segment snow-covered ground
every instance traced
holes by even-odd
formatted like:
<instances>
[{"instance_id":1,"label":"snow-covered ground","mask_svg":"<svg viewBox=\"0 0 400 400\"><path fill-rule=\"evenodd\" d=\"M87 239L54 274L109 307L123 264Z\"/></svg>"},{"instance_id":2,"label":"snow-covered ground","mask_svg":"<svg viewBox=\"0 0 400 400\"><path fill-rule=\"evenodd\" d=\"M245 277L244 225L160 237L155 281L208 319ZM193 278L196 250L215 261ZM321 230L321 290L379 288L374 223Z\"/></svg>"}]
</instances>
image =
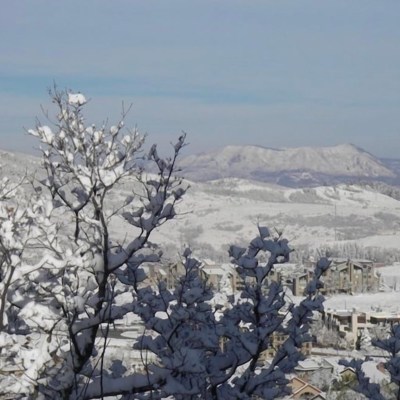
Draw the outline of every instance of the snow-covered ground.
<instances>
[{"instance_id":1,"label":"snow-covered ground","mask_svg":"<svg viewBox=\"0 0 400 400\"><path fill-rule=\"evenodd\" d=\"M327 298L324 304L325 308L340 310L350 310L354 308L358 311L364 312L368 312L381 310L390 313L400 314L400 292L390 291L392 292L366 293L351 295L340 294Z\"/></svg>"}]
</instances>

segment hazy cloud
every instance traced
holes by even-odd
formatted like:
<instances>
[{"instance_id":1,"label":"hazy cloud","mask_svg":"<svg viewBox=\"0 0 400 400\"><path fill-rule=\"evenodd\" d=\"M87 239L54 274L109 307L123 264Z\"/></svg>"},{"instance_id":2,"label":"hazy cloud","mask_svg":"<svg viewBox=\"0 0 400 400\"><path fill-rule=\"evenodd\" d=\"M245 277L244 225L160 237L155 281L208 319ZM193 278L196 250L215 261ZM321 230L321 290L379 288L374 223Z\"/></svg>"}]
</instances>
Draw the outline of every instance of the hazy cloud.
<instances>
[{"instance_id":1,"label":"hazy cloud","mask_svg":"<svg viewBox=\"0 0 400 400\"><path fill-rule=\"evenodd\" d=\"M400 105L399 3L393 0L382 3L368 0L321 2L316 0L286 1L176 1L117 1L95 0L60 2L38 0L34 2L22 1L4 3L0 19L1 53L0 76L0 147L20 147L19 133L32 116L40 112L39 104L46 102L46 89L55 81L60 87L83 91L93 98L93 118L102 120L123 101L134 102L141 127L160 139L182 129L189 131L193 151L230 143L249 143L267 146L282 146L306 144L323 145L352 142L379 155L395 156L400 143L398 110Z\"/></svg>"}]
</instances>

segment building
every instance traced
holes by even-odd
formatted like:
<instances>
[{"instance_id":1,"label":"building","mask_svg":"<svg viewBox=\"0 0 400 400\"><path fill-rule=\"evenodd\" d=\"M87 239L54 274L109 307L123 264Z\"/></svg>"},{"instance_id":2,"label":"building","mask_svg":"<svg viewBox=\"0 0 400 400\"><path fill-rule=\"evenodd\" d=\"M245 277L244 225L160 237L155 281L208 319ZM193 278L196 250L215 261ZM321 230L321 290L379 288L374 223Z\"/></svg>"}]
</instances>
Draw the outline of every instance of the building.
<instances>
[{"instance_id":1,"label":"building","mask_svg":"<svg viewBox=\"0 0 400 400\"><path fill-rule=\"evenodd\" d=\"M369 260L355 260L334 258L336 259L332 259L330 268L324 272L322 279L325 285L321 290L321 294L329 295L339 293L346 293L350 294L368 292L377 292L379 289L380 277L375 271L374 263ZM313 267L309 265L307 268L299 269L293 273L290 279L292 292L296 296L303 296L308 283L312 277L313 273Z\"/></svg>"},{"instance_id":2,"label":"building","mask_svg":"<svg viewBox=\"0 0 400 400\"><path fill-rule=\"evenodd\" d=\"M288 398L293 399L304 399L313 400L326 399L322 391L313 385L297 377L293 377L290 381L290 386L292 390L292 395Z\"/></svg>"},{"instance_id":3,"label":"building","mask_svg":"<svg viewBox=\"0 0 400 400\"><path fill-rule=\"evenodd\" d=\"M355 309L349 310L339 310L325 309L322 314L322 319L326 327L331 330L338 332L340 336L351 342L355 347L358 340L361 336L364 329L368 329L372 330L378 327L382 328L388 325L391 325L395 323L400 323L400 314L394 314L382 312L359 312Z\"/></svg>"},{"instance_id":4,"label":"building","mask_svg":"<svg viewBox=\"0 0 400 400\"><path fill-rule=\"evenodd\" d=\"M302 272L298 273L293 276L292 281L292 292L294 296L304 296L306 288L312 276L312 271L310 270L305 270Z\"/></svg>"},{"instance_id":5,"label":"building","mask_svg":"<svg viewBox=\"0 0 400 400\"><path fill-rule=\"evenodd\" d=\"M377 292L379 288L379 277L375 272L373 261L367 260L333 259L330 267L323 275L324 287L320 292L324 294L346 293L350 294L368 292Z\"/></svg>"},{"instance_id":6,"label":"building","mask_svg":"<svg viewBox=\"0 0 400 400\"><path fill-rule=\"evenodd\" d=\"M310 380L315 373L318 372L327 376L331 377L335 370L335 365L325 359L320 359L306 358L305 360L299 361L297 366L295 368L295 372L296 376L306 381L310 381Z\"/></svg>"},{"instance_id":7,"label":"building","mask_svg":"<svg viewBox=\"0 0 400 400\"><path fill-rule=\"evenodd\" d=\"M233 294L234 290L238 285L238 277L232 265L228 264L217 265L210 260L204 260L204 261L200 269L200 273L202 277L211 287L213 289L218 292L223 291L227 294Z\"/></svg>"}]
</instances>

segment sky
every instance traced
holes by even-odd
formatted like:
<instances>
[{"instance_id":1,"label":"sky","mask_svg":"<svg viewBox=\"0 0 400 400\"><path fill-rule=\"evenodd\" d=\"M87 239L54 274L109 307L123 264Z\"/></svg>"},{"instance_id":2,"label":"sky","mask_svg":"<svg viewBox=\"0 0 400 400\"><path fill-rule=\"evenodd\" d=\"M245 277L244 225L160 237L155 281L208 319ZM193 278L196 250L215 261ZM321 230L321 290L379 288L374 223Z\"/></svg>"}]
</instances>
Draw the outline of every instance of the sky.
<instances>
[{"instance_id":1,"label":"sky","mask_svg":"<svg viewBox=\"0 0 400 400\"><path fill-rule=\"evenodd\" d=\"M133 105L125 123L148 135L147 144L158 143L164 151L184 130L188 136L187 153L204 152L230 144L272 147L329 146L344 143L352 143L380 157L400 158L400 2L396 0L168 0L87 0L83 1L20 0L3 2L0 18L0 148L31 153L38 145L25 131L34 126L36 117L43 121L43 109L54 113L48 91L55 83L59 89L84 93L90 100L84 111L89 123L119 120L122 102Z\"/></svg>"}]
</instances>

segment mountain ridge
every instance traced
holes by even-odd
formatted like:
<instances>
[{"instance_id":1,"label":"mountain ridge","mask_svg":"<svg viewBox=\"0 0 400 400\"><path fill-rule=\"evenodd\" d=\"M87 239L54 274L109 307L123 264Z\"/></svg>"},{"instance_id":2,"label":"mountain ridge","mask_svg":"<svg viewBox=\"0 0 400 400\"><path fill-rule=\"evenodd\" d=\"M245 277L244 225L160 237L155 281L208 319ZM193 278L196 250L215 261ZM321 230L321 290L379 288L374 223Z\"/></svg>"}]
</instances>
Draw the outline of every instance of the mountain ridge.
<instances>
[{"instance_id":1,"label":"mountain ridge","mask_svg":"<svg viewBox=\"0 0 400 400\"><path fill-rule=\"evenodd\" d=\"M190 155L182 159L180 163L184 176L195 181L204 181L232 177L278 183L287 186L298 186L299 184L318 185L326 181L330 182L336 180L343 181L355 179L380 180L394 180L398 175L376 157L362 149L352 144L342 144L337 146L325 147L311 147L285 148L275 149L259 146L248 145L244 146L229 145L213 152Z\"/></svg>"},{"instance_id":2,"label":"mountain ridge","mask_svg":"<svg viewBox=\"0 0 400 400\"><path fill-rule=\"evenodd\" d=\"M236 178L267 183L272 183L288 187L313 187L321 185L334 185L342 183L379 182L396 185L400 185L400 159L380 159L368 152L352 144L343 144L329 147L284 147L279 149L253 145L229 145L213 151L189 155L181 159L179 163L183 176L190 180L201 182L227 178ZM19 175L25 173L24 169L41 169L40 157L0 149L0 175ZM6 163L5 168L1 167L2 161Z\"/></svg>"}]
</instances>

